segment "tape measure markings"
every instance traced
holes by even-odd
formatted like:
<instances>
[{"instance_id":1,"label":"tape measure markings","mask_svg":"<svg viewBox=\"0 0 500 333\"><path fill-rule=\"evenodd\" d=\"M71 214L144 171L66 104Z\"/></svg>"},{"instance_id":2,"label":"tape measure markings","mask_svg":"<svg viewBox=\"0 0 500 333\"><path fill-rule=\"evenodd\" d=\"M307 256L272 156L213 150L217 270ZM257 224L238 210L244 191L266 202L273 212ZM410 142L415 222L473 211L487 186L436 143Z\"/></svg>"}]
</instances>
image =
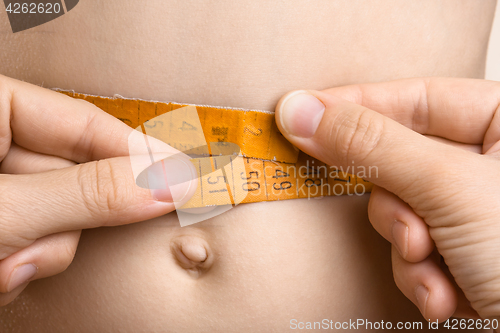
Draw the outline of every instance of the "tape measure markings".
<instances>
[{"instance_id":1,"label":"tape measure markings","mask_svg":"<svg viewBox=\"0 0 500 333\"><path fill-rule=\"evenodd\" d=\"M233 142L239 145L244 156L214 156L191 159L198 172L199 184L195 194L182 208L202 207L231 204L319 197L323 196L360 194L371 191L372 184L358 177L344 173L295 149L280 133L274 120L274 115L270 113L203 106L196 106L205 137L206 142ZM161 126L171 126L171 124L158 124L153 118L157 116L190 104L166 103L127 99L99 97L64 91L59 91L69 96L86 100L90 102L134 128L141 126L143 133L147 133L144 124L152 119L154 124L147 123L148 128L159 126L157 130L161 133ZM179 142L177 149L185 151L187 147L179 147L183 144ZM182 126L188 131L190 125L183 122ZM235 163L236 158L243 159L243 163Z\"/></svg>"}]
</instances>

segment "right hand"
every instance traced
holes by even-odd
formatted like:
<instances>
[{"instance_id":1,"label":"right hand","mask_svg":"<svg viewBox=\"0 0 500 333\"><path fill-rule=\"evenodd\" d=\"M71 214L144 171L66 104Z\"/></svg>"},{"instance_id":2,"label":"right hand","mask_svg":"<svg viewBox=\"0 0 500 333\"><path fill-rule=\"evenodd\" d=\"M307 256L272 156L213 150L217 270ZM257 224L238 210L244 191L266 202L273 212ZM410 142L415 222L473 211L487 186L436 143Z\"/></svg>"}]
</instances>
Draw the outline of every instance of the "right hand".
<instances>
[{"instance_id":1,"label":"right hand","mask_svg":"<svg viewBox=\"0 0 500 333\"><path fill-rule=\"evenodd\" d=\"M368 212L370 220L377 231L393 244L392 258L395 282L403 293L418 306L426 319L443 321L455 313L461 316L468 307L457 307L462 313L456 313L458 299L462 291L480 316L484 318L500 318L500 83L482 80L447 78L417 78L388 82L338 87L323 91L303 91L284 96L276 108L277 123L285 137L300 149L326 163L344 168L355 166L354 170L368 170L374 166L379 171L369 173L367 179L377 185L371 194ZM431 254L436 249L444 259L452 275L445 274L447 269L440 266L439 257ZM420 134L440 137L432 140Z\"/></svg>"}]
</instances>

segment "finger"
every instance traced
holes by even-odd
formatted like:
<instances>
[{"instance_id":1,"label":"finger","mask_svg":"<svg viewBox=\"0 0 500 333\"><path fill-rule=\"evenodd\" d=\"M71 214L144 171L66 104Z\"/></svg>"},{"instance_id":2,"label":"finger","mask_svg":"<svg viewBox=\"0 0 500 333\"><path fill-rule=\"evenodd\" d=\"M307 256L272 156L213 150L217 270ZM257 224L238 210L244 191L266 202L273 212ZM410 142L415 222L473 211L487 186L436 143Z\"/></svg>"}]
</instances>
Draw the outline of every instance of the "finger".
<instances>
[{"instance_id":1,"label":"finger","mask_svg":"<svg viewBox=\"0 0 500 333\"><path fill-rule=\"evenodd\" d=\"M5 294L0 293L0 307L4 306L10 303L27 287L29 283L28 282L20 286L8 293L3 293Z\"/></svg>"},{"instance_id":2,"label":"finger","mask_svg":"<svg viewBox=\"0 0 500 333\"><path fill-rule=\"evenodd\" d=\"M159 182L163 182L164 190L151 190L137 186L132 171L131 160L141 158L149 165L151 156L132 156L115 158L82 164L63 169L28 175L0 175L0 217L3 227L3 231L7 236L0 238L0 260L29 245L38 238L50 234L66 231L131 223L146 220L168 213L175 209L174 202L159 201L174 198L182 198L181 203L187 201L194 193L197 187L196 170L191 162L175 158L167 159L163 165L168 171L167 179L160 168L160 174L151 177ZM167 180L177 179L180 184L169 190ZM169 153L163 156L155 155L158 160L169 157ZM156 197L160 200L154 199L155 191L164 191ZM158 168L148 169L157 172Z\"/></svg>"},{"instance_id":3,"label":"finger","mask_svg":"<svg viewBox=\"0 0 500 333\"><path fill-rule=\"evenodd\" d=\"M456 292L452 284L440 268L433 255L417 263L411 263L404 260L393 245L392 250L393 273L396 284L403 294L419 308L421 313L426 320L442 322L452 316L457 306L457 297Z\"/></svg>"},{"instance_id":4,"label":"finger","mask_svg":"<svg viewBox=\"0 0 500 333\"><path fill-rule=\"evenodd\" d=\"M484 153L496 142L500 140L500 82L473 79L451 78L415 78L379 83L352 85L329 89L323 92L345 99L381 113L420 133L443 137L454 141L473 144L484 144Z\"/></svg>"},{"instance_id":5,"label":"finger","mask_svg":"<svg viewBox=\"0 0 500 333\"><path fill-rule=\"evenodd\" d=\"M9 151L0 165L0 173L11 174L25 174L36 173L68 167L75 165L77 163L55 156L51 156L33 152L23 148L14 143L12 143Z\"/></svg>"},{"instance_id":6,"label":"finger","mask_svg":"<svg viewBox=\"0 0 500 333\"><path fill-rule=\"evenodd\" d=\"M413 131L393 120L363 106L346 101L325 93L312 91L299 91L284 97L277 106L277 123L285 137L300 149L330 165L345 168L354 166L367 170L376 169L376 172L366 174L362 177L395 194L415 208L420 205L437 203L440 199L448 200L451 193L460 193L464 176L470 176L473 169L480 174L489 175L497 166L493 161L478 155L439 143ZM426 200L431 194L436 200L432 201ZM445 188L449 192L435 190ZM488 187L492 184L480 184ZM459 200L453 204L460 204ZM420 216L426 218L417 211Z\"/></svg>"},{"instance_id":7,"label":"finger","mask_svg":"<svg viewBox=\"0 0 500 333\"><path fill-rule=\"evenodd\" d=\"M83 162L112 157L128 155L128 137L132 129L97 107L85 101L74 99L68 96L24 82L16 80L0 75L0 161L6 155L12 140L19 145L29 150L44 154L57 156L77 162Z\"/></svg>"},{"instance_id":8,"label":"finger","mask_svg":"<svg viewBox=\"0 0 500 333\"><path fill-rule=\"evenodd\" d=\"M394 245L399 252L402 258L410 262L418 262L423 260L428 257L434 248L434 244L429 234L428 227L422 219L403 201L393 194L382 188L375 186L372 190L368 207L368 213L370 221L375 229L386 239Z\"/></svg>"},{"instance_id":9,"label":"finger","mask_svg":"<svg viewBox=\"0 0 500 333\"><path fill-rule=\"evenodd\" d=\"M9 293L13 290L29 281L54 275L63 272L70 264L74 257L80 237L81 231L77 230L49 235L36 240L33 244L11 255L0 262L0 293Z\"/></svg>"},{"instance_id":10,"label":"finger","mask_svg":"<svg viewBox=\"0 0 500 333\"><path fill-rule=\"evenodd\" d=\"M77 230L51 235L38 239L32 244L8 257L0 262L0 290L9 291L4 294L0 294L0 304L4 305L12 301L27 285L27 281L54 275L63 271L71 262L77 247L81 231ZM75 163L65 159L54 156L45 155L29 151L13 143L7 155L0 165L0 172L17 174L41 172L63 168L75 165ZM34 276L18 276L20 270L16 269L26 264L31 264L37 268Z\"/></svg>"}]
</instances>

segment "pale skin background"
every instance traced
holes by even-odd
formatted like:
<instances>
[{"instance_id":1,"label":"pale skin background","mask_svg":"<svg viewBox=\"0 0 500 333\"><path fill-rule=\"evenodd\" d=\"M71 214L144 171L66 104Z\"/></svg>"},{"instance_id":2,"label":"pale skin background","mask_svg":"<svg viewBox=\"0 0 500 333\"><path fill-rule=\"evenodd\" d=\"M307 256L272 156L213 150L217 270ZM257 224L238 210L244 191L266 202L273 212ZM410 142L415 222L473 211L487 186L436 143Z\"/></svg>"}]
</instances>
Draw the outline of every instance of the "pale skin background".
<instances>
[{"instance_id":1,"label":"pale skin background","mask_svg":"<svg viewBox=\"0 0 500 333\"><path fill-rule=\"evenodd\" d=\"M500 18L500 6L497 6L495 12L495 17L490 36L490 41L488 49L487 58L487 62L485 78L491 80L500 81Z\"/></svg>"},{"instance_id":2,"label":"pale skin background","mask_svg":"<svg viewBox=\"0 0 500 333\"><path fill-rule=\"evenodd\" d=\"M218 1L215 5L206 1L94 1L86 0L58 20L27 31L12 35L5 13L0 14L0 73L36 84L107 96L118 94L126 97L271 110L283 94L294 89L323 89L346 84L425 76L484 77L486 49L496 1L369 1L289 1L280 3L265 1ZM302 321L318 321L324 318L340 321L363 318L373 321L422 321L421 313L397 289L392 278L389 244L374 231L367 219L366 209L368 196L300 200L242 205L217 218L186 228L179 228L175 214L133 225L84 231L74 262L66 272L54 277L32 282L19 298L0 312L0 332L23 332L35 327L37 331L88 332L97 330L198 332L203 331L287 331L292 317ZM170 244L188 237L207 243L212 261L194 274L179 265Z\"/></svg>"}]
</instances>

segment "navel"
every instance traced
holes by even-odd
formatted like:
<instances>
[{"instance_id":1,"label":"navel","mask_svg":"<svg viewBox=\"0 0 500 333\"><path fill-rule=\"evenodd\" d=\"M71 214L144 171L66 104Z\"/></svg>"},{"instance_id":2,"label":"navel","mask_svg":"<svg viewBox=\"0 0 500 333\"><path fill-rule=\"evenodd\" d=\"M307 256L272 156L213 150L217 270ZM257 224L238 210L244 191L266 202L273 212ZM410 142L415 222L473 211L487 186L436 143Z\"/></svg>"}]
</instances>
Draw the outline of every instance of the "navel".
<instances>
[{"instance_id":1,"label":"navel","mask_svg":"<svg viewBox=\"0 0 500 333\"><path fill-rule=\"evenodd\" d=\"M179 266L186 270L191 276L198 277L210 269L213 261L213 255L206 240L199 236L195 235L181 235L172 239L171 244L171 251Z\"/></svg>"}]
</instances>

